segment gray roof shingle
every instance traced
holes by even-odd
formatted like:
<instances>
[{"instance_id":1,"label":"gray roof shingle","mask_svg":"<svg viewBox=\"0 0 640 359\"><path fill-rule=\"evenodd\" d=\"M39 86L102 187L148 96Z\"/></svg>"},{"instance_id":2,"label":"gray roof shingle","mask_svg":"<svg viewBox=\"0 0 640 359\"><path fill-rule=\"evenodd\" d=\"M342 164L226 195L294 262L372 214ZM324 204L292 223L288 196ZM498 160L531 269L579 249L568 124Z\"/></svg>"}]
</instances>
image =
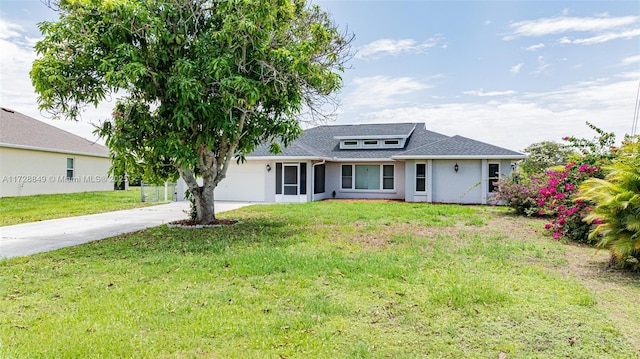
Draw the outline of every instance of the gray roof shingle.
<instances>
[{"instance_id":1,"label":"gray roof shingle","mask_svg":"<svg viewBox=\"0 0 640 359\"><path fill-rule=\"evenodd\" d=\"M81 154L103 157L108 157L109 151L105 146L95 143L58 128L15 111L3 107L0 110L0 146L12 147L12 146L58 152Z\"/></svg>"},{"instance_id":2,"label":"gray roof shingle","mask_svg":"<svg viewBox=\"0 0 640 359\"><path fill-rule=\"evenodd\" d=\"M321 159L388 159L395 157L406 159L413 157L417 158L442 157L487 157L526 158L524 154L460 136L451 137L427 130L424 123L401 123L397 124L331 125L319 126L305 130L302 135L287 148L283 148L283 152L276 155L269 153L269 145L262 145L246 157L309 157ZM378 136L393 136L404 137L409 136L404 148L396 149L339 149L340 140L336 138L370 136L374 138Z\"/></svg>"},{"instance_id":3,"label":"gray roof shingle","mask_svg":"<svg viewBox=\"0 0 640 359\"><path fill-rule=\"evenodd\" d=\"M481 156L492 157L498 156L513 157L520 157L524 158L524 154L514 151L464 137L456 135L431 144L427 144L411 150L408 150L398 155L400 157L433 157L456 156L462 157L466 156L483 157Z\"/></svg>"}]
</instances>

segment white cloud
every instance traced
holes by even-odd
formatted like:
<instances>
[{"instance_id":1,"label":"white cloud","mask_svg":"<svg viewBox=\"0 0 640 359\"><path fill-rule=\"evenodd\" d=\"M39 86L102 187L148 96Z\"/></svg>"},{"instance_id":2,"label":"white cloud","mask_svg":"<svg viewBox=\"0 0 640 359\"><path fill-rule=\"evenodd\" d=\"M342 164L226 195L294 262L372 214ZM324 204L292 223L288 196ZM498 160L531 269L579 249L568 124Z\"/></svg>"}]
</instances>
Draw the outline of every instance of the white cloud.
<instances>
[{"instance_id":1,"label":"white cloud","mask_svg":"<svg viewBox=\"0 0 640 359\"><path fill-rule=\"evenodd\" d=\"M518 63L518 64L511 66L510 71L511 74L515 74L514 75L519 73L524 64L522 63Z\"/></svg>"},{"instance_id":2,"label":"white cloud","mask_svg":"<svg viewBox=\"0 0 640 359\"><path fill-rule=\"evenodd\" d=\"M612 78L576 83L547 92L535 93L516 93L501 99L491 98L487 101L461 101L438 104L419 104L415 103L391 109L372 110L362 109L356 117L349 116L350 121L359 121L364 123L395 122L426 122L428 129L448 135L460 135L515 150L522 150L530 144L547 140L559 141L563 136L573 136L591 138L596 134L585 125L586 120L608 132L615 132L619 140L630 131L631 119L634 109L639 72L624 73Z\"/></svg>"},{"instance_id":3,"label":"white cloud","mask_svg":"<svg viewBox=\"0 0 640 359\"><path fill-rule=\"evenodd\" d=\"M397 40L391 39L379 39L358 48L355 57L360 59L373 58L377 57L381 55L389 54L393 55L403 53L420 53L436 46L443 41L441 36L435 36L420 43L413 39L401 39ZM443 45L445 49L447 46Z\"/></svg>"},{"instance_id":4,"label":"white cloud","mask_svg":"<svg viewBox=\"0 0 640 359\"><path fill-rule=\"evenodd\" d=\"M469 95L481 97L487 97L504 96L516 94L517 92L513 90L501 91L490 91L486 92L482 89L478 90L466 91L462 92L467 95Z\"/></svg>"},{"instance_id":5,"label":"white cloud","mask_svg":"<svg viewBox=\"0 0 640 359\"><path fill-rule=\"evenodd\" d=\"M503 37L504 40L510 40L519 37L532 37L578 31L595 33L632 26L638 23L640 17L636 16L625 16L623 17L609 17L605 18L589 17L567 17L545 18L540 19L515 22L510 24L509 27L512 31L512 33Z\"/></svg>"},{"instance_id":6,"label":"white cloud","mask_svg":"<svg viewBox=\"0 0 640 359\"><path fill-rule=\"evenodd\" d=\"M570 44L573 42L567 37L563 37L558 40L558 42L561 44Z\"/></svg>"},{"instance_id":7,"label":"white cloud","mask_svg":"<svg viewBox=\"0 0 640 359\"><path fill-rule=\"evenodd\" d=\"M538 43L540 44L537 44L530 46L526 48L523 49L526 51L535 51L543 48L546 46L542 43Z\"/></svg>"},{"instance_id":8,"label":"white cloud","mask_svg":"<svg viewBox=\"0 0 640 359\"><path fill-rule=\"evenodd\" d=\"M621 62L621 65L625 66L639 62L640 62L640 55L634 55L636 56L632 56L624 58Z\"/></svg>"},{"instance_id":9,"label":"white cloud","mask_svg":"<svg viewBox=\"0 0 640 359\"><path fill-rule=\"evenodd\" d=\"M4 40L12 38L21 37L21 33L24 31L23 27L18 24L8 22L0 17L0 39L4 39Z\"/></svg>"},{"instance_id":10,"label":"white cloud","mask_svg":"<svg viewBox=\"0 0 640 359\"><path fill-rule=\"evenodd\" d=\"M418 81L410 77L402 77L392 78L384 76L367 77L355 78L352 83L353 88L346 97L343 102L351 107L380 108L386 106L401 104L407 101L400 96L405 96L409 94L429 88L430 86L424 83Z\"/></svg>"},{"instance_id":11,"label":"white cloud","mask_svg":"<svg viewBox=\"0 0 640 359\"><path fill-rule=\"evenodd\" d=\"M607 42L612 40L621 39L631 39L640 36L640 28L629 30L615 33L612 32L591 37L587 38L573 40L572 43L577 44L589 45Z\"/></svg>"},{"instance_id":12,"label":"white cloud","mask_svg":"<svg viewBox=\"0 0 640 359\"><path fill-rule=\"evenodd\" d=\"M103 104L96 110L88 110L83 116L84 121L50 121L46 113L42 113L38 110L37 97L34 91L29 74L32 62L37 58L33 46L36 39L26 36L23 28L19 25L12 23L0 18L0 68L0 97L2 101L2 106L10 108L22 113L90 140L97 140L92 133L94 126L89 122L98 122L98 120L110 117L112 104Z\"/></svg>"},{"instance_id":13,"label":"white cloud","mask_svg":"<svg viewBox=\"0 0 640 359\"><path fill-rule=\"evenodd\" d=\"M538 56L537 61L538 61L538 65L533 73L533 74L538 75L548 73L549 67L552 66L548 63L547 63L544 56Z\"/></svg>"}]
</instances>

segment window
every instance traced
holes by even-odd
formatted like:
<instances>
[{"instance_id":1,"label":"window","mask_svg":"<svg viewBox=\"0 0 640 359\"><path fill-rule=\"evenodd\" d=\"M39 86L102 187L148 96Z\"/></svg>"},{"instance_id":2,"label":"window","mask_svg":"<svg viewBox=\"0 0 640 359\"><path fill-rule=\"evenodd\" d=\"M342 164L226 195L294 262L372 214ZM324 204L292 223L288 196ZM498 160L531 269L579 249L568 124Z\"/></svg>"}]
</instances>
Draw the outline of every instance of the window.
<instances>
[{"instance_id":1,"label":"window","mask_svg":"<svg viewBox=\"0 0 640 359\"><path fill-rule=\"evenodd\" d=\"M66 176L67 180L72 180L74 176L74 158L67 158L67 163Z\"/></svg>"},{"instance_id":2,"label":"window","mask_svg":"<svg viewBox=\"0 0 640 359\"><path fill-rule=\"evenodd\" d=\"M488 192L491 193L495 192L497 189L498 177L499 179L500 164L498 163L489 163L488 166L488 173L489 177L488 186Z\"/></svg>"},{"instance_id":3,"label":"window","mask_svg":"<svg viewBox=\"0 0 640 359\"><path fill-rule=\"evenodd\" d=\"M373 190L380 189L380 165L355 165L355 189L364 189Z\"/></svg>"},{"instance_id":4,"label":"window","mask_svg":"<svg viewBox=\"0 0 640 359\"><path fill-rule=\"evenodd\" d=\"M379 145L379 141L377 140L364 140L363 142L364 146L377 147Z\"/></svg>"},{"instance_id":5,"label":"window","mask_svg":"<svg viewBox=\"0 0 640 359\"><path fill-rule=\"evenodd\" d=\"M323 163L322 165L318 165L314 167L314 194L323 193L325 192L325 166Z\"/></svg>"},{"instance_id":6,"label":"window","mask_svg":"<svg viewBox=\"0 0 640 359\"><path fill-rule=\"evenodd\" d=\"M351 165L343 165L342 168L342 188L345 189L351 189L352 187L352 176L353 169Z\"/></svg>"},{"instance_id":7,"label":"window","mask_svg":"<svg viewBox=\"0 0 640 359\"><path fill-rule=\"evenodd\" d=\"M394 146L399 144L399 140L385 140L384 143L384 145L394 145Z\"/></svg>"},{"instance_id":8,"label":"window","mask_svg":"<svg viewBox=\"0 0 640 359\"><path fill-rule=\"evenodd\" d=\"M342 142L344 147L353 147L358 146L358 141L354 140L346 140Z\"/></svg>"},{"instance_id":9,"label":"window","mask_svg":"<svg viewBox=\"0 0 640 359\"><path fill-rule=\"evenodd\" d=\"M417 163L416 166L416 192L425 192L426 190L426 164L422 163Z\"/></svg>"},{"instance_id":10,"label":"window","mask_svg":"<svg viewBox=\"0 0 640 359\"><path fill-rule=\"evenodd\" d=\"M371 190L394 190L394 165L342 165L342 189Z\"/></svg>"},{"instance_id":11,"label":"window","mask_svg":"<svg viewBox=\"0 0 640 359\"><path fill-rule=\"evenodd\" d=\"M383 189L387 190L391 190L394 189L394 166L392 165L383 165Z\"/></svg>"}]
</instances>

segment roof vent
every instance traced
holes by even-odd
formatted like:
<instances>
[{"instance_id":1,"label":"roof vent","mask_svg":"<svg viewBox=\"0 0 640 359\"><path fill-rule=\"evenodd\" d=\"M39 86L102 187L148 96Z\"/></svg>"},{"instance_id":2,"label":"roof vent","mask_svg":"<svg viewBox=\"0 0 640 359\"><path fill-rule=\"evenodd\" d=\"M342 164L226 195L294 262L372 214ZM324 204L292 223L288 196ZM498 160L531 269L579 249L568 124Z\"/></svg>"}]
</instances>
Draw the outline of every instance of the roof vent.
<instances>
[{"instance_id":1,"label":"roof vent","mask_svg":"<svg viewBox=\"0 0 640 359\"><path fill-rule=\"evenodd\" d=\"M9 113L15 113L15 111L7 108L2 107L2 110Z\"/></svg>"}]
</instances>

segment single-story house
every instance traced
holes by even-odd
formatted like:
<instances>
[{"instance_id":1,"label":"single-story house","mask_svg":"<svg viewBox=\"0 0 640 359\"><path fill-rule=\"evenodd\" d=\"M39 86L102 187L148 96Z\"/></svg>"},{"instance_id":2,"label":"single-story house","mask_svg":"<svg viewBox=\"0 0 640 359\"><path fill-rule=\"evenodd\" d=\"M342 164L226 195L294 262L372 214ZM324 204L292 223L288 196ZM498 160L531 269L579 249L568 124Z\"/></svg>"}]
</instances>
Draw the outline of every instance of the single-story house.
<instances>
[{"instance_id":1,"label":"single-story house","mask_svg":"<svg viewBox=\"0 0 640 359\"><path fill-rule=\"evenodd\" d=\"M269 145L263 145L247 156L245 163L230 165L226 178L216 188L214 195L216 200L261 202L306 202L333 198L340 199L392 199L410 202L425 202L483 204L487 203L489 194L494 191L497 177L510 174L516 162L525 158L524 154L460 136L448 136L427 130L424 123L387 123L389 124L329 125L307 129L299 138L277 155L269 153ZM187 188L183 183L178 183L178 196Z\"/></svg>"},{"instance_id":2,"label":"single-story house","mask_svg":"<svg viewBox=\"0 0 640 359\"><path fill-rule=\"evenodd\" d=\"M0 197L21 196L43 194L114 190L113 180L107 177L111 163L108 149L104 146L90 141L10 109L0 107Z\"/></svg>"}]
</instances>

